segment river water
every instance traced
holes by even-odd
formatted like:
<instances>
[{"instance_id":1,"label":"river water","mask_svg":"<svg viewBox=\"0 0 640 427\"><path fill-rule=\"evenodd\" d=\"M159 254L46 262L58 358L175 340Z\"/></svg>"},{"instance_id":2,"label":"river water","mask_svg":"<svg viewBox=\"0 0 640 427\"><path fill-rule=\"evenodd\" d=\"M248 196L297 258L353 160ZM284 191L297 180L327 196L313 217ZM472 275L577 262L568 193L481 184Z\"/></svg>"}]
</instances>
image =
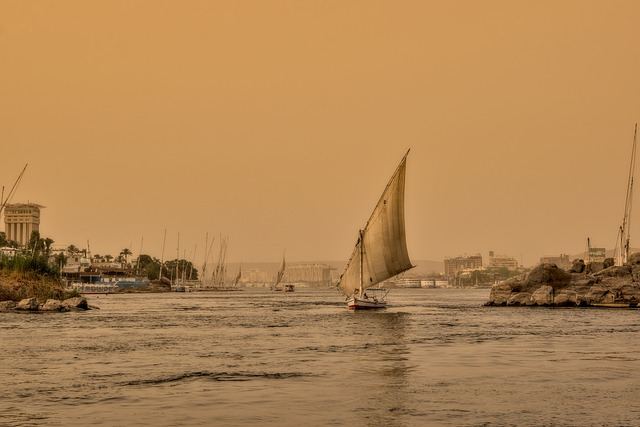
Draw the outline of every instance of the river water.
<instances>
[{"instance_id":1,"label":"river water","mask_svg":"<svg viewBox=\"0 0 640 427\"><path fill-rule=\"evenodd\" d=\"M0 425L5 426L384 426L533 426L550 425L593 426L640 426L640 310L483 307L489 290L399 289L388 294L389 308L381 311L349 311L337 291L302 289L287 293L248 289L240 292L143 294L89 296L90 303L101 309L70 313L0 313Z\"/></svg>"}]
</instances>

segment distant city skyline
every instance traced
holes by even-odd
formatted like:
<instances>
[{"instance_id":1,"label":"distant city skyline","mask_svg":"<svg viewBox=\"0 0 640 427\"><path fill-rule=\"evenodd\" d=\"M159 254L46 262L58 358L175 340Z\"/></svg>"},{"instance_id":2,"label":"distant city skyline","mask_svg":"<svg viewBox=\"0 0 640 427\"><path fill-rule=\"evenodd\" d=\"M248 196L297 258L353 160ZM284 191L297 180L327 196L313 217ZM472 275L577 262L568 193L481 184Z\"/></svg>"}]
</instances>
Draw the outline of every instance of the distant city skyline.
<instances>
[{"instance_id":1,"label":"distant city skyline","mask_svg":"<svg viewBox=\"0 0 640 427\"><path fill-rule=\"evenodd\" d=\"M180 246L177 246L175 252L168 250L165 243L165 253L156 254L156 252L143 250L144 239L141 239L138 251L134 251L133 245L124 246L111 252L100 250L100 246L96 246L88 240L81 244L77 242L65 243L55 242L51 248L55 250L64 250L72 244L82 251L88 251L92 256L99 255L103 256L110 255L116 258L124 248L132 251L134 257L140 254L145 254L160 258L164 256L165 260L174 259L178 257L192 261L197 266L199 261L196 257L198 244L192 248L183 248L179 255L177 252ZM446 260L455 258L481 256L484 265L488 265L490 260L493 256L514 258L522 267L532 267L546 258L568 256L570 261L575 258L587 257L587 247L582 252L578 251L568 254L563 252L542 254L530 265L524 264L524 258L521 253L519 257L512 254L500 253L493 250L485 250L467 251L454 255L445 255L441 260L435 259L422 260L432 263L442 263L442 270L446 271ZM216 239L214 235L211 240L207 239L210 255L208 265L214 265L217 254ZM14 208L27 205L38 207L38 221L41 215L39 208L45 208L32 201L25 203L10 203L5 206ZM346 262L346 258L342 261L335 259L317 259L295 260L293 262L303 263L307 262ZM6 233L5 211L0 217L3 229L8 238L14 237ZM277 265L280 261L250 260L244 260L251 263L273 263ZM602 248L609 252L607 256L611 256L614 249ZM40 237L50 237L45 232ZM233 261L232 264L237 264L243 261ZM175 244L179 244L178 237ZM204 264L204 258L200 264Z\"/></svg>"}]
</instances>

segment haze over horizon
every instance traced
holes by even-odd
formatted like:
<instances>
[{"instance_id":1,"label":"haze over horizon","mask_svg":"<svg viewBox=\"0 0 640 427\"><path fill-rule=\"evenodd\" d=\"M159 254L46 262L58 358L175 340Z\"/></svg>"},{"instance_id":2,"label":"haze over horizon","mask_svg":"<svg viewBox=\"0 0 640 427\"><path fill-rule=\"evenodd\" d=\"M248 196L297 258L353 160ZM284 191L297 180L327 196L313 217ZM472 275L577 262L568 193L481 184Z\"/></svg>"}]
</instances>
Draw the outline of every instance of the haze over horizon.
<instances>
[{"instance_id":1,"label":"haze over horizon","mask_svg":"<svg viewBox=\"0 0 640 427\"><path fill-rule=\"evenodd\" d=\"M165 258L175 258L180 232L180 257L194 252L197 265L204 256L205 235L229 238L228 261L278 262L286 249L287 261L346 260L382 191L407 148L406 215L408 249L412 260L441 261L446 257L489 252L514 256L526 266L536 264L541 256L581 253L589 236L593 246L613 248L622 221L634 126L640 119L639 1L561 1L557 2L469 1L324 1L208 1L160 2L156 1L28 2L0 0L0 185L9 190L27 162L29 166L12 201L44 204L40 233L60 246L91 244L92 253L117 255L124 247L160 258L166 229ZM631 246L640 241L640 211L631 216Z\"/></svg>"}]
</instances>

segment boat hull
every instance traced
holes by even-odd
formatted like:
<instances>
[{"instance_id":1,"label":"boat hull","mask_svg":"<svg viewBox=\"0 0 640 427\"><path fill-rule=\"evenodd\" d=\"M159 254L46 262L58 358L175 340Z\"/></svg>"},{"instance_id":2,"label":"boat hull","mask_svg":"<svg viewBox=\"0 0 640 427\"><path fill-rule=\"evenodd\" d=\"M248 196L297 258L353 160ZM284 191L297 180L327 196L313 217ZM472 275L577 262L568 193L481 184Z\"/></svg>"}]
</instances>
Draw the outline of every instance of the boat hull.
<instances>
[{"instance_id":1,"label":"boat hull","mask_svg":"<svg viewBox=\"0 0 640 427\"><path fill-rule=\"evenodd\" d=\"M631 308L633 309L638 308L638 304L635 302L613 302L609 303L593 303L589 305L593 307L608 308Z\"/></svg>"},{"instance_id":2,"label":"boat hull","mask_svg":"<svg viewBox=\"0 0 640 427\"><path fill-rule=\"evenodd\" d=\"M115 284L91 284L77 283L73 283L67 287L76 291L81 294L110 294L119 292L119 287Z\"/></svg>"},{"instance_id":3,"label":"boat hull","mask_svg":"<svg viewBox=\"0 0 640 427\"><path fill-rule=\"evenodd\" d=\"M348 308L353 309L375 309L386 308L386 302L384 299L372 298L367 298L367 299L351 296L347 301Z\"/></svg>"}]
</instances>

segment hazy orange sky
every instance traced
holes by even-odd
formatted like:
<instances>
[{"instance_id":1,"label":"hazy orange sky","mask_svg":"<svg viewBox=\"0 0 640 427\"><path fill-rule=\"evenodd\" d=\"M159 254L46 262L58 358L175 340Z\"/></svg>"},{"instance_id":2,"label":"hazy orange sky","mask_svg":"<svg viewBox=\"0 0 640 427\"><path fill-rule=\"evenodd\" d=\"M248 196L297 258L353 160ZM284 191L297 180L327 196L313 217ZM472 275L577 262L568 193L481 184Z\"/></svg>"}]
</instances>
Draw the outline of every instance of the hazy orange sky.
<instances>
[{"instance_id":1,"label":"hazy orange sky","mask_svg":"<svg viewBox=\"0 0 640 427\"><path fill-rule=\"evenodd\" d=\"M203 258L205 234L229 236L229 261L278 261L285 249L289 261L346 260L386 183L406 150L412 148L407 163L406 216L410 258L441 261L445 256L494 252L515 256L529 266L545 255L582 252L588 236L594 245L613 248L622 217L634 125L640 118L640 1L150 1L144 0L42 1L0 0L0 184L9 189L26 163L30 164L12 201L44 204L40 232L62 246L91 244L92 253L117 255L124 247L161 257L164 229L167 233L165 257L175 257L179 232L181 255ZM640 246L640 207L632 216L631 246Z\"/></svg>"}]
</instances>

